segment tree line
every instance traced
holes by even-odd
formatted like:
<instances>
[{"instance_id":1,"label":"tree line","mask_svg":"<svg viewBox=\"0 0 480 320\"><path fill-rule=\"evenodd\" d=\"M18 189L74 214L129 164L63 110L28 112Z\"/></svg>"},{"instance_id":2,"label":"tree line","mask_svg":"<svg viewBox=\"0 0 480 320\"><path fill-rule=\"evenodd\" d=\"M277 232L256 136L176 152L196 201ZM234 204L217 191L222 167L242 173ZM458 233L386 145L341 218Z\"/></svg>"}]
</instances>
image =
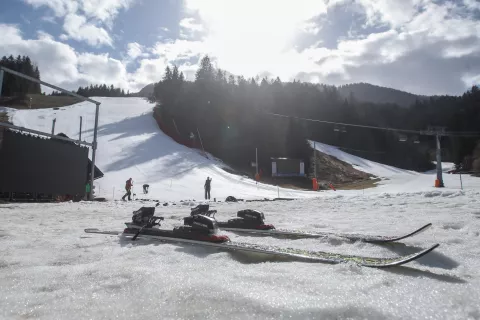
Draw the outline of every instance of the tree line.
<instances>
[{"instance_id":1,"label":"tree line","mask_svg":"<svg viewBox=\"0 0 480 320\"><path fill-rule=\"evenodd\" d=\"M4 76L2 90L2 96L23 96L27 94L40 94L41 92L40 84L22 78L4 71ZM27 56L22 56L18 55L15 59L12 54L9 57L3 56L0 61L0 65L18 72L20 72L36 79L40 80L40 73L37 65L31 61L31 59Z\"/></svg>"},{"instance_id":2,"label":"tree line","mask_svg":"<svg viewBox=\"0 0 480 320\"><path fill-rule=\"evenodd\" d=\"M126 97L130 96L130 92L125 93L124 89L114 87L113 85L107 86L106 84L98 85L99 84L93 85L92 84L89 86L81 87L80 86L76 92L78 94L87 97L97 96L102 97ZM68 94L56 91L54 91L49 95L54 96L63 96Z\"/></svg>"},{"instance_id":3,"label":"tree line","mask_svg":"<svg viewBox=\"0 0 480 320\"><path fill-rule=\"evenodd\" d=\"M300 82L296 81L283 83L280 79L262 79L231 75L225 71L214 67L208 56L202 59L194 82L185 81L183 74L175 67L167 67L163 79L155 85L153 99L164 122L174 132L178 132L186 139L198 128L206 150L233 165L245 167L255 160L255 148L259 149L259 162L263 172L271 172L270 157L287 157L304 159L308 168L313 152L307 139L356 150L350 152L365 158L412 170L427 170L432 168L435 140L430 136L410 136L403 143L399 132L340 126L297 120L298 117L343 123L417 130L425 130L429 126L446 126L449 131L474 131L479 129L480 109L480 92L476 86L459 97L444 96L418 99L408 108L389 103L372 103L360 102L352 95L346 98L333 86ZM472 153L478 138L453 138L445 137L441 139L445 150L445 159L459 163ZM271 114L283 114L291 117L278 117Z\"/></svg>"}]
</instances>

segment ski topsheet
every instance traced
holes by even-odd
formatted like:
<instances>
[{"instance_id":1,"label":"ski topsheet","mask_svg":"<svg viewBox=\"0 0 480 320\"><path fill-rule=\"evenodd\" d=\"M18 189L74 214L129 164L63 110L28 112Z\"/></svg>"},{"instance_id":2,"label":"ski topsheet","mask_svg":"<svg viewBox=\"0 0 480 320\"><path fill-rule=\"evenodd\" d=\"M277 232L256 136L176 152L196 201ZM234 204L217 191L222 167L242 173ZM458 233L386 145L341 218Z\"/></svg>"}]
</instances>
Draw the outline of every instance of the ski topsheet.
<instances>
[{"instance_id":1,"label":"ski topsheet","mask_svg":"<svg viewBox=\"0 0 480 320\"><path fill-rule=\"evenodd\" d=\"M178 243L183 243L200 246L217 248L222 250L248 252L288 258L308 262L316 262L337 264L339 263L352 262L362 266L369 267L382 268L402 265L409 262L417 259L427 254L439 246L439 243L419 252L408 255L390 258L374 258L317 251L312 251L290 248L284 248L273 246L264 246L256 244L243 243L239 242L215 243L177 238L173 238L139 234L139 238L156 240L165 242ZM123 232L105 231L97 229L85 229L85 233L92 233L112 235L122 235ZM124 236L129 237L134 236L130 234L123 234Z\"/></svg>"},{"instance_id":2,"label":"ski topsheet","mask_svg":"<svg viewBox=\"0 0 480 320\"><path fill-rule=\"evenodd\" d=\"M244 229L223 227L222 230L234 232L270 236L278 236L300 238L314 238L337 237L344 238L353 241L360 241L372 243L385 243L398 241L418 234L433 226L429 223L410 233L399 236L380 236L356 234L346 234L323 232L310 233L297 230L291 230L273 229L269 230L249 229Z\"/></svg>"}]
</instances>

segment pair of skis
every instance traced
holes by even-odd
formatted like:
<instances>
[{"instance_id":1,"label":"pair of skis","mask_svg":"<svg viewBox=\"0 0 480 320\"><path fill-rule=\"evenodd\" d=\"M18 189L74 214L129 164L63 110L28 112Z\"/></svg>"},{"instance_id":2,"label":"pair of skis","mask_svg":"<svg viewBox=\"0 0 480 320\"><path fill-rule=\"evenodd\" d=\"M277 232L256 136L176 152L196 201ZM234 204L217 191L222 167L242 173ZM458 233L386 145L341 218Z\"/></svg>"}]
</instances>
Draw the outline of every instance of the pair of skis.
<instances>
[{"instance_id":1,"label":"pair of skis","mask_svg":"<svg viewBox=\"0 0 480 320\"><path fill-rule=\"evenodd\" d=\"M391 258L376 258L317 251L313 251L273 246L267 246L238 242L214 243L187 239L150 235L139 233L135 235L142 239L159 241L171 243L177 243L216 248L225 251L230 251L254 253L309 262L316 262L337 264L338 263L352 262L358 265L367 267L384 268L402 265L409 262L420 258L437 248L439 244L434 245L419 252L408 255ZM430 223L410 233L404 235L391 237L377 236L354 235L329 233L308 233L296 231L268 230L256 230L246 229L224 228L223 230L245 233L267 235L283 235L289 237L296 237L319 238L331 236L337 236L345 238L352 241L363 241L373 243L386 243L401 240L415 235L428 229L431 225ZM106 231L93 228L89 229L85 229L85 233L91 233L111 235L121 235L129 237L133 235L115 231Z\"/></svg>"}]
</instances>

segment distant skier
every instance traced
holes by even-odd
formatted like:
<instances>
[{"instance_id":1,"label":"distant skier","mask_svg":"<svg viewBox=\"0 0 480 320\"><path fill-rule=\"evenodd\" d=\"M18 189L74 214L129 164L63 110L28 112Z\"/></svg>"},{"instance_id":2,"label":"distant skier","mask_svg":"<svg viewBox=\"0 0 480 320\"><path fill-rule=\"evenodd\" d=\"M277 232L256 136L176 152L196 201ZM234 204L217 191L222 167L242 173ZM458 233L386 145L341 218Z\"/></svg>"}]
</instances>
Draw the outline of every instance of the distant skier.
<instances>
[{"instance_id":1,"label":"distant skier","mask_svg":"<svg viewBox=\"0 0 480 320\"><path fill-rule=\"evenodd\" d=\"M148 184L144 184L143 186L143 190L144 194L148 194L149 185Z\"/></svg>"},{"instance_id":2,"label":"distant skier","mask_svg":"<svg viewBox=\"0 0 480 320\"><path fill-rule=\"evenodd\" d=\"M212 179L209 177L208 176L204 186L205 192L205 199L210 199L211 183Z\"/></svg>"},{"instance_id":3,"label":"distant skier","mask_svg":"<svg viewBox=\"0 0 480 320\"><path fill-rule=\"evenodd\" d=\"M125 201L125 197L129 196L128 197L128 200L131 201L131 189L133 185L133 181L132 178L130 178L126 181L125 190L126 188L126 193L122 198L123 201Z\"/></svg>"}]
</instances>

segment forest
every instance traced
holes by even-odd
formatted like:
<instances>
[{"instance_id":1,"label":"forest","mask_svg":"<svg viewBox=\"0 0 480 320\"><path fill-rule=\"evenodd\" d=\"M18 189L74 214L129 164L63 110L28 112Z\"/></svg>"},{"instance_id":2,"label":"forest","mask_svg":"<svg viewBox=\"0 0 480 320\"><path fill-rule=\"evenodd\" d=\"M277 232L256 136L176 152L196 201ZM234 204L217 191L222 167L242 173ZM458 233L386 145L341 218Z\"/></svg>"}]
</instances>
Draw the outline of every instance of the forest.
<instances>
[{"instance_id":1,"label":"forest","mask_svg":"<svg viewBox=\"0 0 480 320\"><path fill-rule=\"evenodd\" d=\"M2 92L2 96L22 96L28 94L40 94L41 92L40 84L15 76L9 73L5 72L3 81ZM3 56L0 61L0 65L18 72L20 72L29 76L40 80L40 73L37 65L33 63L28 56L18 56L15 59L12 54L9 57Z\"/></svg>"},{"instance_id":2,"label":"forest","mask_svg":"<svg viewBox=\"0 0 480 320\"><path fill-rule=\"evenodd\" d=\"M415 170L431 170L435 144L435 137L424 135L403 137L406 141L396 132L319 123L297 119L297 117L350 124L417 130L425 130L430 126L443 126L449 131L480 131L480 89L474 86L460 97L440 96L416 99L409 107L389 103L358 102L354 95L344 98L335 86L294 81L283 83L277 78L272 80L234 76L214 67L208 55L202 60L194 82L185 81L183 74L175 67L167 67L163 79L155 85L152 99L157 102L157 109L165 126L172 132L176 132L186 139L193 133L200 133L204 148L214 155L238 167L246 168L255 158L255 148L259 149L259 165L265 173L270 171L270 157L302 158L308 162L312 156L312 151L305 139L309 139L345 148L362 157L403 168ZM479 137L442 137L444 161L460 163L473 154ZM271 114L282 114L290 117L280 117Z\"/></svg>"},{"instance_id":3,"label":"forest","mask_svg":"<svg viewBox=\"0 0 480 320\"><path fill-rule=\"evenodd\" d=\"M91 97L95 96L100 97L126 97L130 95L130 92L125 93L124 89L116 88L112 85L108 86L105 84L101 85L95 84L97 85L92 85L83 87L79 87L75 93L87 97ZM67 94L55 91L54 91L49 95L56 96L61 96Z\"/></svg>"}]
</instances>

